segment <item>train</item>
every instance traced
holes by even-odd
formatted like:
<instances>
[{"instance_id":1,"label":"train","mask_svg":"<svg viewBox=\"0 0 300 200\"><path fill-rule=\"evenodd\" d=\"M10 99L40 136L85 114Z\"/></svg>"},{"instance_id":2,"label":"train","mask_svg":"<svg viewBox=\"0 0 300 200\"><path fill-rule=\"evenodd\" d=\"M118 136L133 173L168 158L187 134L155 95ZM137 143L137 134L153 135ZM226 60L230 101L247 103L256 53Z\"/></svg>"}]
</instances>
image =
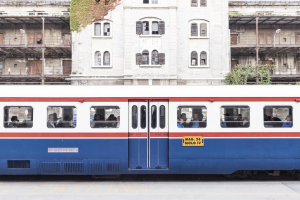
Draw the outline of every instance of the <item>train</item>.
<instances>
[{"instance_id":1,"label":"train","mask_svg":"<svg viewBox=\"0 0 300 200\"><path fill-rule=\"evenodd\" d=\"M296 171L300 169L300 86L181 86L0 86L1 95L0 100L0 119L3 123L0 127L0 175L111 175L134 174L231 174L238 171Z\"/></svg>"}]
</instances>

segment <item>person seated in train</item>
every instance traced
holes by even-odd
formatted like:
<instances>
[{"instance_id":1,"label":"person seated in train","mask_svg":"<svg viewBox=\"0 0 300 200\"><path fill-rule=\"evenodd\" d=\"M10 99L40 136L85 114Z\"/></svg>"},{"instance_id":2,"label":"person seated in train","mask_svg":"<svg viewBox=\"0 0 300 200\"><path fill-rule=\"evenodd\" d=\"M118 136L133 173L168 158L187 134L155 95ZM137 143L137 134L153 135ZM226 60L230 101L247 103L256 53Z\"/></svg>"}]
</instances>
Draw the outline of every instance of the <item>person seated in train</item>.
<instances>
[{"instance_id":1,"label":"person seated in train","mask_svg":"<svg viewBox=\"0 0 300 200\"><path fill-rule=\"evenodd\" d=\"M73 120L73 115L69 115L69 120L68 121L70 122L70 126L74 128L76 127L76 125L74 121Z\"/></svg>"},{"instance_id":2,"label":"person seated in train","mask_svg":"<svg viewBox=\"0 0 300 200\"><path fill-rule=\"evenodd\" d=\"M282 127L283 125L283 124L280 118L276 117L274 117L270 120L272 121L272 126L275 127Z\"/></svg>"},{"instance_id":3,"label":"person seated in train","mask_svg":"<svg viewBox=\"0 0 300 200\"><path fill-rule=\"evenodd\" d=\"M184 122L183 123L182 125L185 127L189 127L189 123L188 125L187 120L186 113L182 113L180 117L181 118L182 118Z\"/></svg>"},{"instance_id":4,"label":"person seated in train","mask_svg":"<svg viewBox=\"0 0 300 200\"><path fill-rule=\"evenodd\" d=\"M236 125L236 127L243 127L243 119L242 114L238 114L237 121L236 119L237 123L235 123Z\"/></svg>"},{"instance_id":5,"label":"person seated in train","mask_svg":"<svg viewBox=\"0 0 300 200\"><path fill-rule=\"evenodd\" d=\"M70 116L69 115L65 115L63 118L63 121L60 121L57 127L62 128L75 128L73 127L72 127L69 120L70 120Z\"/></svg>"},{"instance_id":6,"label":"person seated in train","mask_svg":"<svg viewBox=\"0 0 300 200\"><path fill-rule=\"evenodd\" d=\"M200 127L200 121L199 117L197 113L195 113L193 118L192 116L190 123L189 122L189 127L193 128L197 128Z\"/></svg>"},{"instance_id":7,"label":"person seated in train","mask_svg":"<svg viewBox=\"0 0 300 200\"><path fill-rule=\"evenodd\" d=\"M109 128L113 127L113 123L111 123L114 119L115 118L114 114L111 114L106 120L106 122L105 127Z\"/></svg>"},{"instance_id":8,"label":"person seated in train","mask_svg":"<svg viewBox=\"0 0 300 200\"><path fill-rule=\"evenodd\" d=\"M9 123L8 128L18 128L19 126L19 121L17 117L18 116L12 116L11 119L11 123Z\"/></svg>"},{"instance_id":9,"label":"person seated in train","mask_svg":"<svg viewBox=\"0 0 300 200\"><path fill-rule=\"evenodd\" d=\"M112 119L111 127L109 128L116 128L118 121L117 123L117 119L118 118L114 117Z\"/></svg>"},{"instance_id":10,"label":"person seated in train","mask_svg":"<svg viewBox=\"0 0 300 200\"><path fill-rule=\"evenodd\" d=\"M106 127L106 124L105 119L103 115L100 115L100 128L102 128Z\"/></svg>"},{"instance_id":11,"label":"person seated in train","mask_svg":"<svg viewBox=\"0 0 300 200\"><path fill-rule=\"evenodd\" d=\"M221 118L220 120L222 129L223 128L227 128L226 122L224 122Z\"/></svg>"},{"instance_id":12,"label":"person seated in train","mask_svg":"<svg viewBox=\"0 0 300 200\"><path fill-rule=\"evenodd\" d=\"M93 121L91 123L91 127L94 128L100 128L101 127L100 114L95 114L94 117Z\"/></svg>"},{"instance_id":13,"label":"person seated in train","mask_svg":"<svg viewBox=\"0 0 300 200\"><path fill-rule=\"evenodd\" d=\"M249 126L249 119L246 117L245 117L242 123L242 124L241 128L242 127L248 128Z\"/></svg>"},{"instance_id":14,"label":"person seated in train","mask_svg":"<svg viewBox=\"0 0 300 200\"><path fill-rule=\"evenodd\" d=\"M184 128L183 122L184 124L184 119L182 118L178 119L177 120L177 127L180 128Z\"/></svg>"},{"instance_id":15,"label":"person seated in train","mask_svg":"<svg viewBox=\"0 0 300 200\"><path fill-rule=\"evenodd\" d=\"M293 127L292 118L292 116L290 115L288 115L285 120L282 126L283 127Z\"/></svg>"},{"instance_id":16,"label":"person seated in train","mask_svg":"<svg viewBox=\"0 0 300 200\"><path fill-rule=\"evenodd\" d=\"M118 115L117 120L116 128L119 128L120 126L120 115L119 117Z\"/></svg>"},{"instance_id":17,"label":"person seated in train","mask_svg":"<svg viewBox=\"0 0 300 200\"><path fill-rule=\"evenodd\" d=\"M58 122L58 118L57 113L53 113L54 119L54 123L57 128Z\"/></svg>"},{"instance_id":18,"label":"person seated in train","mask_svg":"<svg viewBox=\"0 0 300 200\"><path fill-rule=\"evenodd\" d=\"M229 114L227 113L225 114L224 115L224 122L226 125L226 127L232 127L231 118Z\"/></svg>"},{"instance_id":19,"label":"person seated in train","mask_svg":"<svg viewBox=\"0 0 300 200\"><path fill-rule=\"evenodd\" d=\"M56 128L56 125L54 119L54 115L52 114L50 114L48 118L47 127L50 128Z\"/></svg>"}]
</instances>

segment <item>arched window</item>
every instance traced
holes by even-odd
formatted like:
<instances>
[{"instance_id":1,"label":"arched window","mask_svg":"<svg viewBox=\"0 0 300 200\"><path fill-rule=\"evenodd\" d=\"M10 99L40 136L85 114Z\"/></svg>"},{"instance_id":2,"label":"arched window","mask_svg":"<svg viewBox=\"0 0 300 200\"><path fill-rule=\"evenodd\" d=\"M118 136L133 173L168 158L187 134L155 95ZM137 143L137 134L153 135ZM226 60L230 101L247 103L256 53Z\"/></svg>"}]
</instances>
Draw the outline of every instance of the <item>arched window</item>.
<instances>
[{"instance_id":1,"label":"arched window","mask_svg":"<svg viewBox=\"0 0 300 200\"><path fill-rule=\"evenodd\" d=\"M206 66L207 64L207 53L204 51L203 50L200 54L200 65L202 66Z\"/></svg>"},{"instance_id":2,"label":"arched window","mask_svg":"<svg viewBox=\"0 0 300 200\"><path fill-rule=\"evenodd\" d=\"M152 52L152 65L159 65L159 56L158 51L154 50Z\"/></svg>"},{"instance_id":3,"label":"arched window","mask_svg":"<svg viewBox=\"0 0 300 200\"><path fill-rule=\"evenodd\" d=\"M110 23L104 23L104 36L110 36Z\"/></svg>"},{"instance_id":4,"label":"arched window","mask_svg":"<svg viewBox=\"0 0 300 200\"><path fill-rule=\"evenodd\" d=\"M207 35L207 23L200 23L200 36L202 37L206 37Z\"/></svg>"},{"instance_id":5,"label":"arched window","mask_svg":"<svg viewBox=\"0 0 300 200\"><path fill-rule=\"evenodd\" d=\"M191 36L198 36L198 24L196 23L192 23L191 26Z\"/></svg>"},{"instance_id":6,"label":"arched window","mask_svg":"<svg viewBox=\"0 0 300 200\"><path fill-rule=\"evenodd\" d=\"M104 54L104 61L103 65L105 66L109 66L110 64L110 53L107 51L105 51Z\"/></svg>"},{"instance_id":7,"label":"arched window","mask_svg":"<svg viewBox=\"0 0 300 200\"><path fill-rule=\"evenodd\" d=\"M194 50L191 54L191 66L198 66L198 53L195 51Z\"/></svg>"},{"instance_id":8,"label":"arched window","mask_svg":"<svg viewBox=\"0 0 300 200\"><path fill-rule=\"evenodd\" d=\"M159 26L157 21L153 21L152 24L152 35L158 35L159 33Z\"/></svg>"},{"instance_id":9,"label":"arched window","mask_svg":"<svg viewBox=\"0 0 300 200\"><path fill-rule=\"evenodd\" d=\"M144 65L148 65L149 63L149 52L146 50L145 49L142 53L142 64Z\"/></svg>"},{"instance_id":10,"label":"arched window","mask_svg":"<svg viewBox=\"0 0 300 200\"><path fill-rule=\"evenodd\" d=\"M94 36L101 36L101 23L95 23L94 26Z\"/></svg>"},{"instance_id":11,"label":"arched window","mask_svg":"<svg viewBox=\"0 0 300 200\"><path fill-rule=\"evenodd\" d=\"M100 51L96 51L94 57L94 65L97 66L101 66L101 52Z\"/></svg>"}]
</instances>

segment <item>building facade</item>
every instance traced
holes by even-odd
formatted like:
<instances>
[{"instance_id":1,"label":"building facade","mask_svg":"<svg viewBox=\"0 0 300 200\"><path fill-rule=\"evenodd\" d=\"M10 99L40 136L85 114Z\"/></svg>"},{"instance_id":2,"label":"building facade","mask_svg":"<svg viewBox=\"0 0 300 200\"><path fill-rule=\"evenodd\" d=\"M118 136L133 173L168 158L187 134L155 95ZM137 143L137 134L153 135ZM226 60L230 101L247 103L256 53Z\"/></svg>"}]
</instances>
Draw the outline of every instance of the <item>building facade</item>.
<instances>
[{"instance_id":1,"label":"building facade","mask_svg":"<svg viewBox=\"0 0 300 200\"><path fill-rule=\"evenodd\" d=\"M274 83L294 83L300 80L300 11L300 1L229 1L229 20L231 35L231 68L233 69L237 64L246 65L266 64L275 65L279 68L271 71L272 81Z\"/></svg>"},{"instance_id":2,"label":"building facade","mask_svg":"<svg viewBox=\"0 0 300 200\"><path fill-rule=\"evenodd\" d=\"M72 51L72 73L69 79L74 85L165 85L190 85L194 84L201 85L224 84L225 75L230 71L230 50L228 20L228 2L220 0L122 0L120 5L101 21L96 21L79 32L73 32L72 37L73 44Z\"/></svg>"},{"instance_id":3,"label":"building facade","mask_svg":"<svg viewBox=\"0 0 300 200\"><path fill-rule=\"evenodd\" d=\"M44 81L48 84L70 84L70 81L65 80L71 74L71 50L72 40L69 21L69 11L70 1L1 1L0 6L1 10L0 15L0 84L40 84Z\"/></svg>"}]
</instances>

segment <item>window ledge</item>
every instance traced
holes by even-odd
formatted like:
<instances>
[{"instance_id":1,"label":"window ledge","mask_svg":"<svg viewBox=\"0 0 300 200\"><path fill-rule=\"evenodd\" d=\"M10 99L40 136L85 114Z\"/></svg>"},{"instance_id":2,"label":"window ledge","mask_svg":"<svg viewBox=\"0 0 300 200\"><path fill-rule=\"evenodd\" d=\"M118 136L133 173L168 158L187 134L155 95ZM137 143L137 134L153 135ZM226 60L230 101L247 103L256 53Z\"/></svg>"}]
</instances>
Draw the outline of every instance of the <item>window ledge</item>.
<instances>
[{"instance_id":1,"label":"window ledge","mask_svg":"<svg viewBox=\"0 0 300 200\"><path fill-rule=\"evenodd\" d=\"M189 36L189 39L209 39L209 37L199 37L193 36Z\"/></svg>"},{"instance_id":2,"label":"window ledge","mask_svg":"<svg viewBox=\"0 0 300 200\"><path fill-rule=\"evenodd\" d=\"M191 66L191 65L188 67L193 68L209 68L209 66Z\"/></svg>"},{"instance_id":3,"label":"window ledge","mask_svg":"<svg viewBox=\"0 0 300 200\"><path fill-rule=\"evenodd\" d=\"M161 67L163 65L138 65L141 67Z\"/></svg>"},{"instance_id":4,"label":"window ledge","mask_svg":"<svg viewBox=\"0 0 300 200\"><path fill-rule=\"evenodd\" d=\"M163 35L138 35L141 37L161 37Z\"/></svg>"},{"instance_id":5,"label":"window ledge","mask_svg":"<svg viewBox=\"0 0 300 200\"><path fill-rule=\"evenodd\" d=\"M112 68L112 66L110 65L108 66L92 66L92 68Z\"/></svg>"},{"instance_id":6,"label":"window ledge","mask_svg":"<svg viewBox=\"0 0 300 200\"><path fill-rule=\"evenodd\" d=\"M106 38L111 39L113 37L111 36L92 36L92 38Z\"/></svg>"}]
</instances>

